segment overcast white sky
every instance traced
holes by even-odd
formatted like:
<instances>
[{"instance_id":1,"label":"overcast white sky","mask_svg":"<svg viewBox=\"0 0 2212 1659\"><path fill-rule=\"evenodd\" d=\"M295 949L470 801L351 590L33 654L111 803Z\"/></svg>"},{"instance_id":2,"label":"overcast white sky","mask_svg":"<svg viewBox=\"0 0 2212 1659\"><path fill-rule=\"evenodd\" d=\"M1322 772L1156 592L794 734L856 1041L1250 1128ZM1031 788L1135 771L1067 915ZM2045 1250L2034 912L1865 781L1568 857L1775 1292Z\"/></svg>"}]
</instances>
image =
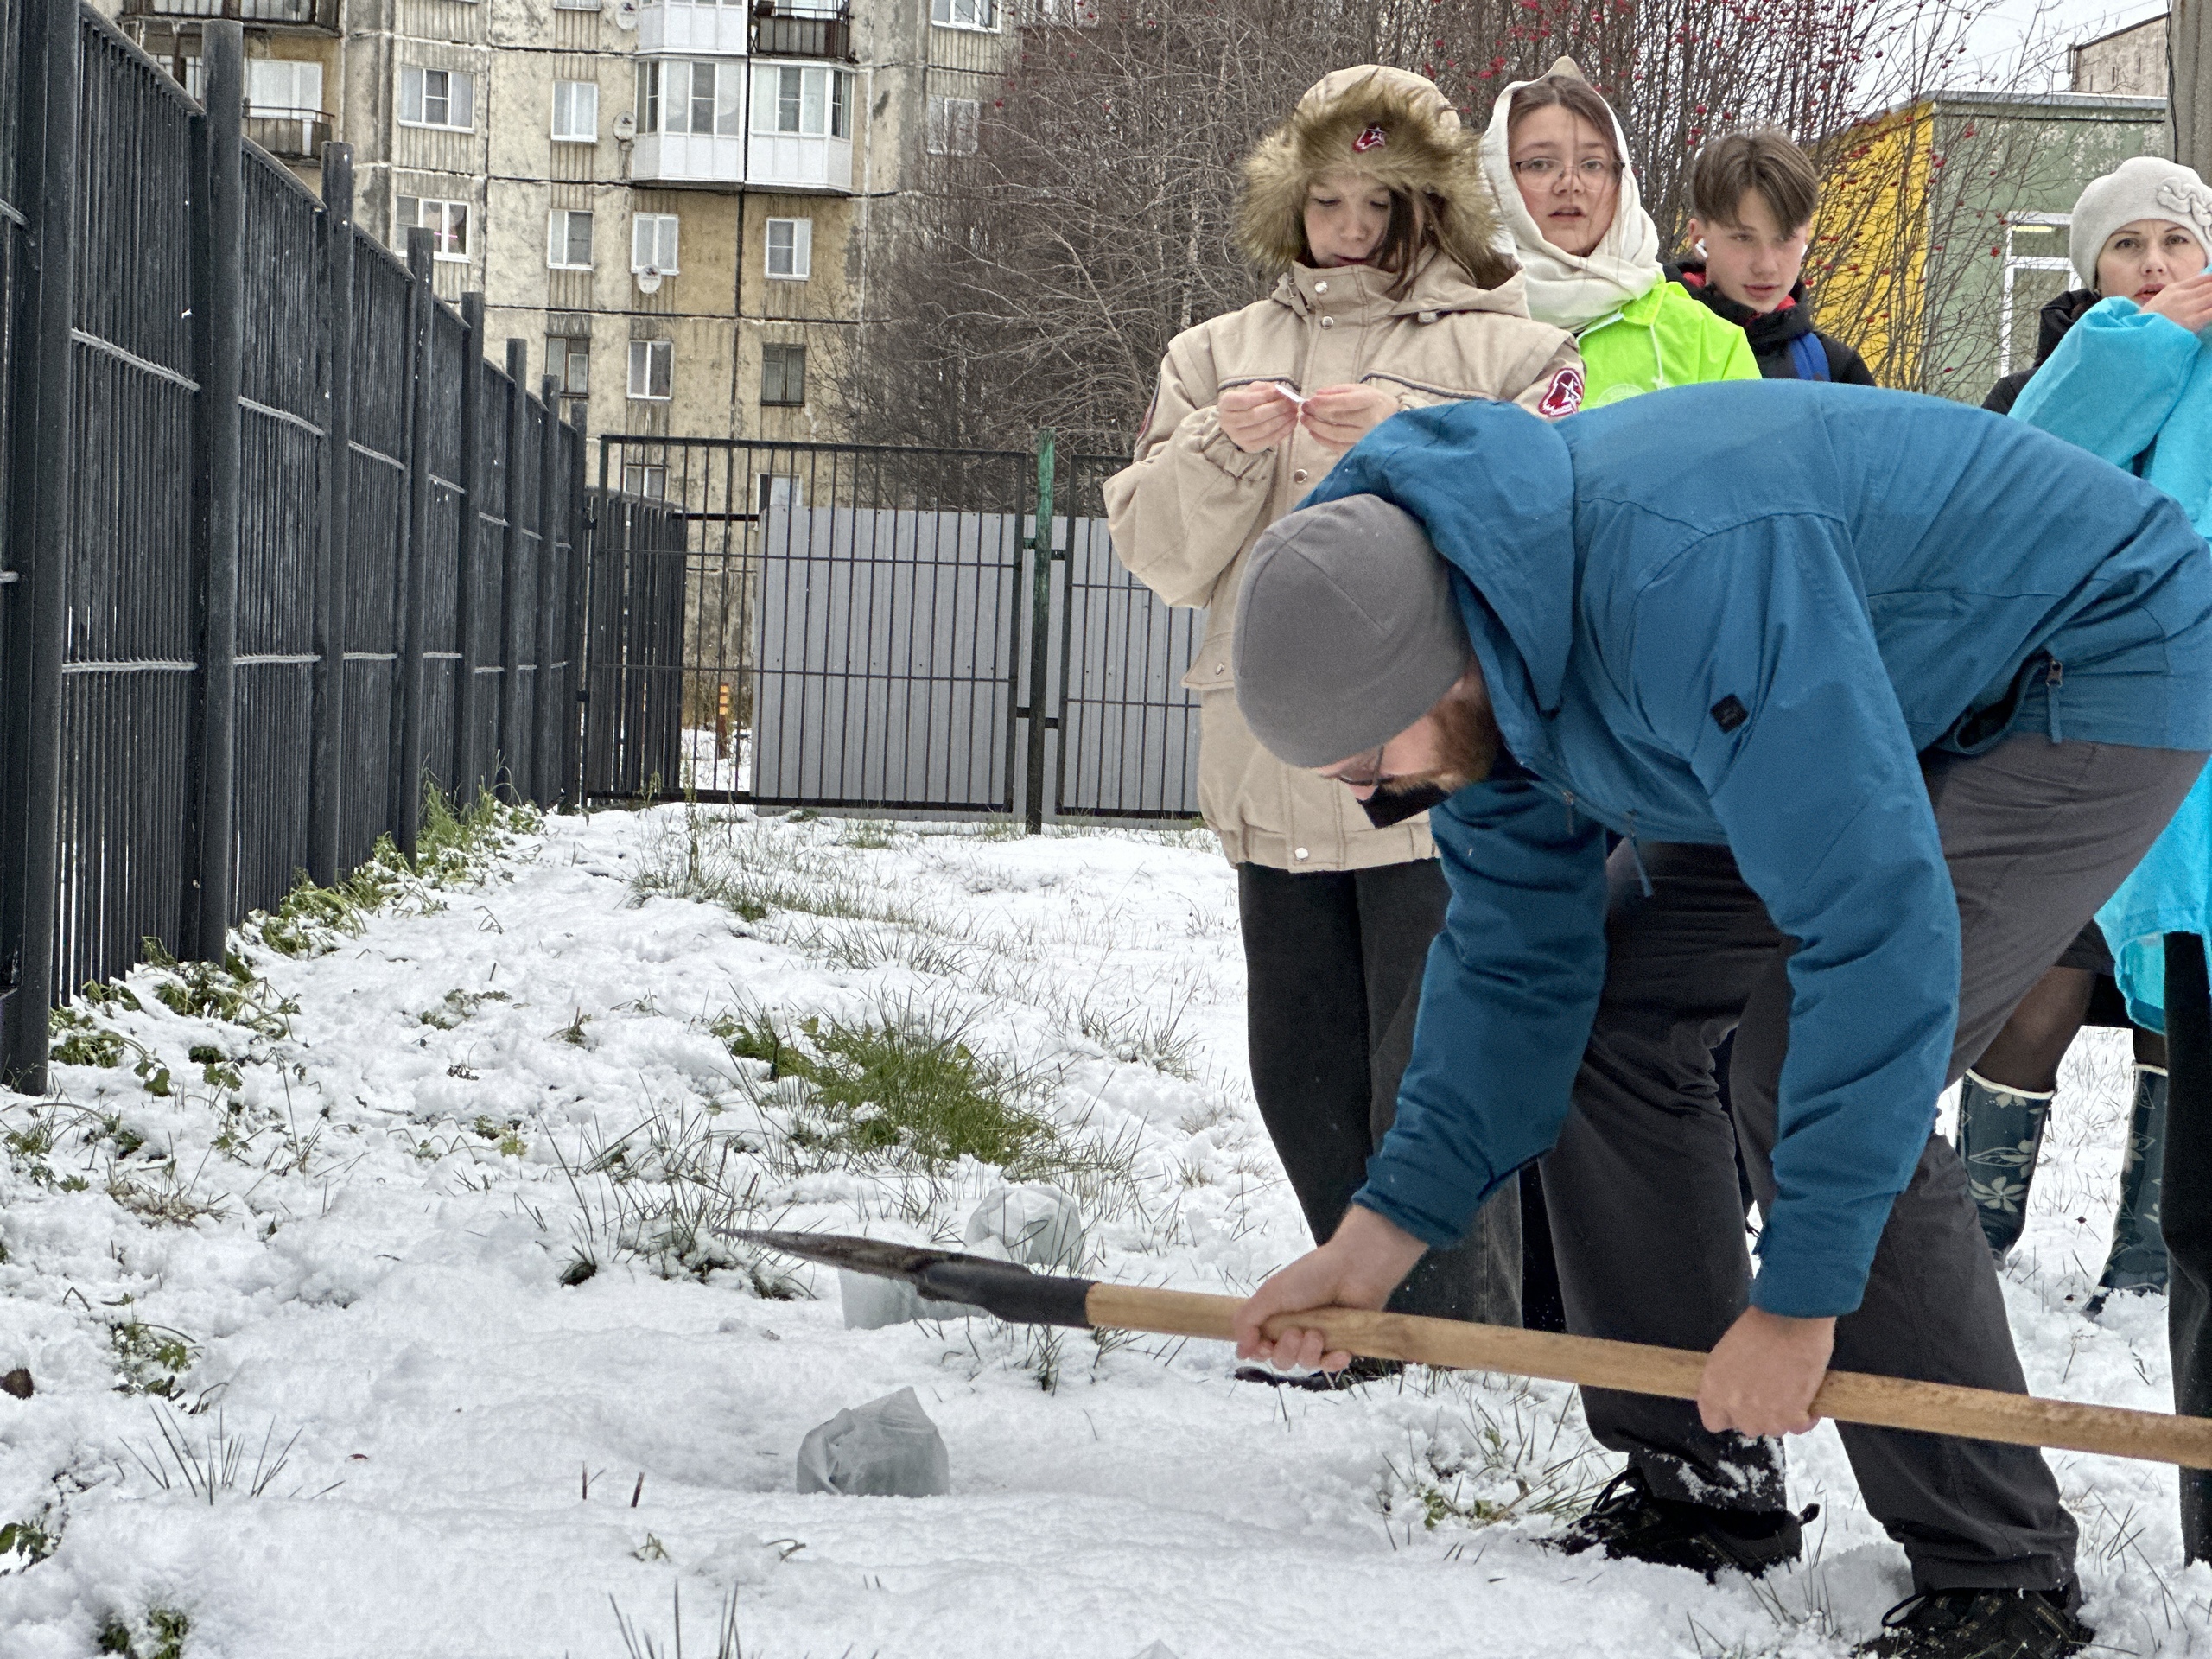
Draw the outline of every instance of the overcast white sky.
<instances>
[{"instance_id":1,"label":"overcast white sky","mask_svg":"<svg viewBox=\"0 0 2212 1659\"><path fill-rule=\"evenodd\" d=\"M2168 0L1998 0L1977 25L1971 39L1965 80L2008 80L2025 52L2038 87L2063 88L2065 69L2063 48L2168 10Z\"/></svg>"}]
</instances>

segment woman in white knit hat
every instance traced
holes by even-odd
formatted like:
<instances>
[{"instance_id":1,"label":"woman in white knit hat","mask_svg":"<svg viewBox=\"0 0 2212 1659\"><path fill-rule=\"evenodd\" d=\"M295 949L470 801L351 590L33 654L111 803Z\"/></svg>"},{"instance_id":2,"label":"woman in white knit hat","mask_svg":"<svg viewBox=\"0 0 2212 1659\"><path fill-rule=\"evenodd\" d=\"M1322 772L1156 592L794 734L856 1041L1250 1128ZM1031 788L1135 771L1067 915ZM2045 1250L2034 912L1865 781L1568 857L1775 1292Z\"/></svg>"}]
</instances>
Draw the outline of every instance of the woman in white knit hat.
<instances>
[{"instance_id":1,"label":"woman in white knit hat","mask_svg":"<svg viewBox=\"0 0 2212 1659\"><path fill-rule=\"evenodd\" d=\"M2202 780L2145 861L2014 1018L2015 1026L2037 1006L2069 1017L2044 1020L2042 1032L2003 1032L1962 1085L1960 1140L1986 1230L2016 1238L2060 1057L2095 986L2089 955L2109 947L2103 971L2115 973L2131 1019L2147 1033L2168 1035L2164 1054L2139 1039L2138 1080L2119 1213L2098 1295L2170 1286L2177 1409L2212 1414L2212 1009L2206 1001L2203 936L2212 928L2212 785ZM2070 220L2070 256L2083 288L2046 310L2046 351L2016 391L2012 415L2072 441L2144 478L2181 502L2199 533L2212 532L2212 193L2194 170L2158 157L2133 158L2084 189ZM2183 1471L2183 1540L2192 1559L2212 1554L2212 1479Z\"/></svg>"}]
</instances>

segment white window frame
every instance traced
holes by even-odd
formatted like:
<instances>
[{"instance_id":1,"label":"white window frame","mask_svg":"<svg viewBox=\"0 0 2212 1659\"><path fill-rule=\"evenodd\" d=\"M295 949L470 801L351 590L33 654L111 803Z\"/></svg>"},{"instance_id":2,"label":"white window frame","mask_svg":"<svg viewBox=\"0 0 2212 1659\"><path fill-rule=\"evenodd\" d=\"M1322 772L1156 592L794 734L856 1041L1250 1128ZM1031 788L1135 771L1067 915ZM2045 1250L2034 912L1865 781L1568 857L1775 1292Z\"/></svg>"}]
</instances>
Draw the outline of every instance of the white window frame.
<instances>
[{"instance_id":1,"label":"white window frame","mask_svg":"<svg viewBox=\"0 0 2212 1659\"><path fill-rule=\"evenodd\" d=\"M2016 212L2007 215L2005 223L2004 259L1999 325L1999 376L2012 372L2012 348L2015 322L2015 274L2022 270L2072 271L2071 258L2026 251L2036 245L2054 245L2048 239L2058 229L2070 230L2071 213ZM2021 226L2032 227L2028 233L2035 239L2016 251L2015 237Z\"/></svg>"},{"instance_id":2,"label":"white window frame","mask_svg":"<svg viewBox=\"0 0 2212 1659\"><path fill-rule=\"evenodd\" d=\"M742 60L642 59L638 61L637 118L639 135L652 133L731 137L741 137L743 128L744 65ZM713 89L706 97L705 126L699 125L698 83L702 73Z\"/></svg>"},{"instance_id":3,"label":"white window frame","mask_svg":"<svg viewBox=\"0 0 2212 1659\"><path fill-rule=\"evenodd\" d=\"M763 347L763 365L760 381L760 406L769 408L798 408L805 406L806 347L804 342L765 342ZM787 398L768 399L767 354L771 352L778 353L780 359L788 361L788 353L794 351L799 353L800 394L796 399ZM783 372L787 387L788 368Z\"/></svg>"},{"instance_id":4,"label":"white window frame","mask_svg":"<svg viewBox=\"0 0 2212 1659\"><path fill-rule=\"evenodd\" d=\"M468 264L473 257L476 214L474 203L464 200L418 197L402 194L397 199L401 251L404 254L407 231L418 226L432 229L434 235L434 258L443 263ZM448 251L455 240L455 223L458 226L459 252ZM409 201L416 205L411 219L405 207Z\"/></svg>"},{"instance_id":5,"label":"white window frame","mask_svg":"<svg viewBox=\"0 0 2212 1659\"><path fill-rule=\"evenodd\" d=\"M852 72L828 67L769 62L755 64L751 130L760 136L803 137L849 141L852 124ZM795 89L795 96L785 97L785 86ZM782 125L787 111L793 124ZM807 124L810 113L815 117L815 125Z\"/></svg>"},{"instance_id":6,"label":"white window frame","mask_svg":"<svg viewBox=\"0 0 2212 1659\"><path fill-rule=\"evenodd\" d=\"M663 463L626 463L623 469L623 493L658 499L665 499L666 467Z\"/></svg>"},{"instance_id":7,"label":"white window frame","mask_svg":"<svg viewBox=\"0 0 2212 1659\"><path fill-rule=\"evenodd\" d=\"M676 214L639 213L632 215L631 271L637 273L650 270L664 276L677 274L680 236L680 218Z\"/></svg>"},{"instance_id":8,"label":"white window frame","mask_svg":"<svg viewBox=\"0 0 2212 1659\"><path fill-rule=\"evenodd\" d=\"M672 396L672 341L663 340L633 340L629 342L627 397L632 401L669 402ZM652 390L657 379L660 391Z\"/></svg>"},{"instance_id":9,"label":"white window frame","mask_svg":"<svg viewBox=\"0 0 2212 1659\"><path fill-rule=\"evenodd\" d=\"M322 115L323 64L313 60L250 59L246 60L247 115L258 118L316 117ZM281 90L282 101L270 94L280 91L270 83L280 79L289 84ZM299 84L303 79L312 80L312 92L305 92Z\"/></svg>"},{"instance_id":10,"label":"white window frame","mask_svg":"<svg viewBox=\"0 0 2212 1659\"><path fill-rule=\"evenodd\" d=\"M550 270L593 270L594 215L590 210L550 209L548 218L547 264ZM575 223L578 218L585 221L583 229L584 257L580 262L575 259Z\"/></svg>"},{"instance_id":11,"label":"white window frame","mask_svg":"<svg viewBox=\"0 0 2212 1659\"><path fill-rule=\"evenodd\" d=\"M599 141L599 84L595 81L556 80L553 85L551 138L555 143L594 144ZM579 102L588 107L578 110Z\"/></svg>"},{"instance_id":12,"label":"white window frame","mask_svg":"<svg viewBox=\"0 0 2212 1659\"><path fill-rule=\"evenodd\" d=\"M928 98L925 114L925 149L931 155L963 156L976 154L979 146L981 99L931 95Z\"/></svg>"},{"instance_id":13,"label":"white window frame","mask_svg":"<svg viewBox=\"0 0 2212 1659\"><path fill-rule=\"evenodd\" d=\"M397 117L401 125L438 130L474 131L474 77L465 71L402 65ZM434 104L443 105L443 119L429 118ZM431 77L441 77L443 91L433 92Z\"/></svg>"},{"instance_id":14,"label":"white window frame","mask_svg":"<svg viewBox=\"0 0 2212 1659\"><path fill-rule=\"evenodd\" d=\"M810 279L811 218L769 218L765 224L765 271L770 280L800 281ZM784 256L785 269L778 269L779 250ZM782 233L783 247L779 249L779 232Z\"/></svg>"},{"instance_id":15,"label":"white window frame","mask_svg":"<svg viewBox=\"0 0 2212 1659\"><path fill-rule=\"evenodd\" d=\"M1000 26L1000 0L931 0L931 22L934 27L958 29L979 32L998 32Z\"/></svg>"},{"instance_id":16,"label":"white window frame","mask_svg":"<svg viewBox=\"0 0 2212 1659\"><path fill-rule=\"evenodd\" d=\"M588 398L590 391L591 365L590 340L585 337L557 335L548 337L546 366L548 372L553 374L558 384L558 396L572 401ZM575 385L571 373L571 365L580 362L582 365L582 385Z\"/></svg>"}]
</instances>

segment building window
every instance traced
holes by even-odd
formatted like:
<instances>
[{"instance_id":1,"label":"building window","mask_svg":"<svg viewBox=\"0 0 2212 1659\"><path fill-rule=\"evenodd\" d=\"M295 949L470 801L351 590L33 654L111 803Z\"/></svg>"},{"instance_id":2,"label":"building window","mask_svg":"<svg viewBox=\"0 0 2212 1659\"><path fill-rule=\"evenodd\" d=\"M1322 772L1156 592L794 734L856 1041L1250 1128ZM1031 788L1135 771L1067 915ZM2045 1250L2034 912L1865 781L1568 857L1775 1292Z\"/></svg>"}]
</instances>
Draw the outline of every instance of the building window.
<instances>
[{"instance_id":1,"label":"building window","mask_svg":"<svg viewBox=\"0 0 2212 1659\"><path fill-rule=\"evenodd\" d=\"M400 71L401 79L399 121L404 124L467 131L473 130L473 80L467 73L443 70L404 67Z\"/></svg>"},{"instance_id":2,"label":"building window","mask_svg":"<svg viewBox=\"0 0 2212 1659\"><path fill-rule=\"evenodd\" d=\"M633 400L667 401L671 397L671 378L672 361L672 342L663 340L632 340L629 346L627 396Z\"/></svg>"},{"instance_id":3,"label":"building window","mask_svg":"<svg viewBox=\"0 0 2212 1659\"><path fill-rule=\"evenodd\" d=\"M623 469L623 491L626 493L657 499L665 499L665 465L657 464L626 463Z\"/></svg>"},{"instance_id":4,"label":"building window","mask_svg":"<svg viewBox=\"0 0 2212 1659\"><path fill-rule=\"evenodd\" d=\"M599 87L596 82L556 80L553 90L552 137L556 142L595 143L598 137Z\"/></svg>"},{"instance_id":5,"label":"building window","mask_svg":"<svg viewBox=\"0 0 2212 1659\"><path fill-rule=\"evenodd\" d=\"M980 103L977 99L931 96L927 102L925 142L928 151L935 155L969 156L977 152Z\"/></svg>"},{"instance_id":6,"label":"building window","mask_svg":"<svg viewBox=\"0 0 2212 1659\"><path fill-rule=\"evenodd\" d=\"M582 10L598 11L602 9L602 0L553 0L554 8Z\"/></svg>"},{"instance_id":7,"label":"building window","mask_svg":"<svg viewBox=\"0 0 2212 1659\"><path fill-rule=\"evenodd\" d=\"M248 115L272 118L318 116L321 113L323 67L320 62L250 59L245 65Z\"/></svg>"},{"instance_id":8,"label":"building window","mask_svg":"<svg viewBox=\"0 0 2212 1659\"><path fill-rule=\"evenodd\" d=\"M849 73L825 68L764 65L755 67L752 130L760 134L790 134L840 138L849 138Z\"/></svg>"},{"instance_id":9,"label":"building window","mask_svg":"<svg viewBox=\"0 0 2212 1659\"><path fill-rule=\"evenodd\" d=\"M420 225L433 231L435 257L441 260L467 262L471 255L472 206L468 202L437 200L402 195L397 198L399 238L404 251L407 230Z\"/></svg>"},{"instance_id":10,"label":"building window","mask_svg":"<svg viewBox=\"0 0 2212 1659\"><path fill-rule=\"evenodd\" d=\"M709 61L646 60L637 64L639 132L735 137L741 133L741 67Z\"/></svg>"},{"instance_id":11,"label":"building window","mask_svg":"<svg viewBox=\"0 0 2212 1659\"><path fill-rule=\"evenodd\" d=\"M587 406L590 385L590 340L582 337L551 336L547 340L546 372L555 378L562 403L563 420L569 420L575 412Z\"/></svg>"},{"instance_id":12,"label":"building window","mask_svg":"<svg viewBox=\"0 0 2212 1659\"><path fill-rule=\"evenodd\" d=\"M772 278L802 280L810 276L811 219L769 219L766 222L766 275Z\"/></svg>"},{"instance_id":13,"label":"building window","mask_svg":"<svg viewBox=\"0 0 2212 1659\"><path fill-rule=\"evenodd\" d=\"M760 402L763 406L798 406L804 404L805 347L802 345L771 344L764 345Z\"/></svg>"},{"instance_id":14,"label":"building window","mask_svg":"<svg viewBox=\"0 0 2212 1659\"><path fill-rule=\"evenodd\" d=\"M988 30L997 28L997 0L931 0L931 21L937 26Z\"/></svg>"},{"instance_id":15,"label":"building window","mask_svg":"<svg viewBox=\"0 0 2212 1659\"><path fill-rule=\"evenodd\" d=\"M589 269L592 264L593 213L588 211L554 209L549 216L548 266L558 269Z\"/></svg>"},{"instance_id":16,"label":"building window","mask_svg":"<svg viewBox=\"0 0 2212 1659\"><path fill-rule=\"evenodd\" d=\"M652 270L663 275L675 274L677 269L679 218L674 214L639 213L633 216L632 271Z\"/></svg>"}]
</instances>

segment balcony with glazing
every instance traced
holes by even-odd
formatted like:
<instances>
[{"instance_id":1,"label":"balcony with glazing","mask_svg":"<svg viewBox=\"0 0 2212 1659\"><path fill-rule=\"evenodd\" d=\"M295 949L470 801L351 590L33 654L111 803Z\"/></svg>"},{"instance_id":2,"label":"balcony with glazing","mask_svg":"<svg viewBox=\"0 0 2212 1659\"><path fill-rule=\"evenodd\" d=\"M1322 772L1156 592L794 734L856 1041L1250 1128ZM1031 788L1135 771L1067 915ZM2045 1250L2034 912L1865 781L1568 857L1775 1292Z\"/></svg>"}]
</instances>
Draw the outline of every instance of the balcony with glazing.
<instances>
[{"instance_id":1,"label":"balcony with glazing","mask_svg":"<svg viewBox=\"0 0 2212 1659\"><path fill-rule=\"evenodd\" d=\"M747 0L729 0L724 4L712 0L644 0L638 13L637 51L642 57L659 54L734 57L748 54L751 32Z\"/></svg>"},{"instance_id":2,"label":"balcony with glazing","mask_svg":"<svg viewBox=\"0 0 2212 1659\"><path fill-rule=\"evenodd\" d=\"M745 181L751 188L848 194L852 190L855 84L854 73L831 63L755 62L753 66Z\"/></svg>"},{"instance_id":3,"label":"balcony with glazing","mask_svg":"<svg viewBox=\"0 0 2212 1659\"><path fill-rule=\"evenodd\" d=\"M172 21L226 20L289 29L309 29L337 34L340 27L341 0L124 0L120 15L125 20L152 19Z\"/></svg>"},{"instance_id":4,"label":"balcony with glazing","mask_svg":"<svg viewBox=\"0 0 2212 1659\"><path fill-rule=\"evenodd\" d=\"M754 56L853 61L850 4L818 4L802 0L757 0L753 9L752 51Z\"/></svg>"}]
</instances>

